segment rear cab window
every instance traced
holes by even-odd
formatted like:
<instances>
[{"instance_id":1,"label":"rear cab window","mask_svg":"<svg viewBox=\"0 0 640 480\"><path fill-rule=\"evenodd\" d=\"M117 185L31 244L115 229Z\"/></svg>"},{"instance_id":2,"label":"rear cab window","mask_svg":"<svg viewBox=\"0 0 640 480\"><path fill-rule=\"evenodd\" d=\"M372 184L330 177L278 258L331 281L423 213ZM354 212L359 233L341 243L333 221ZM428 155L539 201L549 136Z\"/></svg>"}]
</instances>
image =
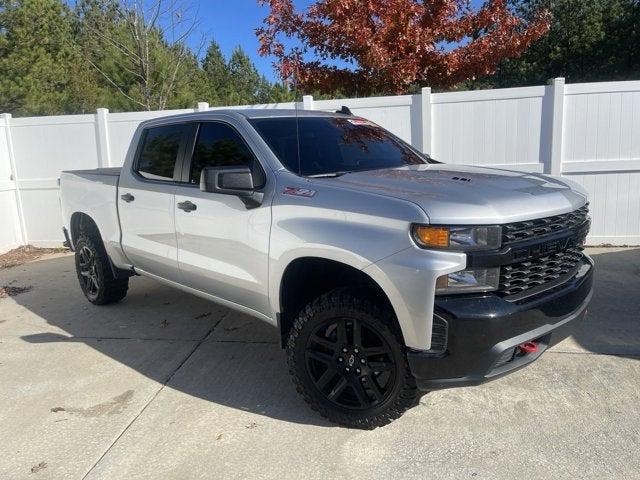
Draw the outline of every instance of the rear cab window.
<instances>
[{"instance_id":1,"label":"rear cab window","mask_svg":"<svg viewBox=\"0 0 640 480\"><path fill-rule=\"evenodd\" d=\"M138 159L135 165L134 171L144 178L149 180L173 182L176 165L185 133L188 127L184 124L174 124L148 128L143 133L142 145L140 151Z\"/></svg>"}]
</instances>

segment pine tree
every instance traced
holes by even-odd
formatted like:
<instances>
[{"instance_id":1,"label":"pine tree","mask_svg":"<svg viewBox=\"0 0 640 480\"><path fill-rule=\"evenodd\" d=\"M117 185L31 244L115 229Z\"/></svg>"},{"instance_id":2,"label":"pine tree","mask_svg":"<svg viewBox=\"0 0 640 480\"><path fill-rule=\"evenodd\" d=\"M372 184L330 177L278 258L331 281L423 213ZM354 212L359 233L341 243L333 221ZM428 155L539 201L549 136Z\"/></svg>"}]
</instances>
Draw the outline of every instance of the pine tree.
<instances>
[{"instance_id":1,"label":"pine tree","mask_svg":"<svg viewBox=\"0 0 640 480\"><path fill-rule=\"evenodd\" d=\"M212 105L225 105L230 95L230 73L225 58L219 45L215 40L212 39L202 62L202 66L204 73L204 79L206 83L206 100Z\"/></svg>"},{"instance_id":2,"label":"pine tree","mask_svg":"<svg viewBox=\"0 0 640 480\"><path fill-rule=\"evenodd\" d=\"M85 75L77 74L83 71L82 62L74 46L70 16L70 11L58 0L0 0L0 89L0 111L10 112L16 115L41 115L60 114L84 109L82 95L95 95L95 89Z\"/></svg>"},{"instance_id":3,"label":"pine tree","mask_svg":"<svg viewBox=\"0 0 640 480\"><path fill-rule=\"evenodd\" d=\"M233 104L240 105L258 103L260 98L260 91L262 83L262 79L253 63L241 47L237 46L233 51L228 64L232 91L231 99Z\"/></svg>"}]
</instances>

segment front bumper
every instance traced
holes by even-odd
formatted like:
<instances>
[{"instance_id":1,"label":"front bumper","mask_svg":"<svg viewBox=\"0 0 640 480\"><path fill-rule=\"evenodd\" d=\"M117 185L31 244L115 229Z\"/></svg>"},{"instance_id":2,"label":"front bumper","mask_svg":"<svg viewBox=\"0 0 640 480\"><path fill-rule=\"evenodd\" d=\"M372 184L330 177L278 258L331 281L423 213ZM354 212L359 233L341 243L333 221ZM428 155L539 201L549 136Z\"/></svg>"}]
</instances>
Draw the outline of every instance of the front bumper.
<instances>
[{"instance_id":1,"label":"front bumper","mask_svg":"<svg viewBox=\"0 0 640 480\"><path fill-rule=\"evenodd\" d=\"M554 289L520 302L507 301L495 294L436 297L435 314L445 320L447 325L447 347L443 353L438 353L410 350L407 355L410 367L419 388L426 391L450 387L476 385L494 379L523 367L537 359L545 350L569 336L577 323L585 316L592 295L593 263L586 257L585 268L572 279ZM529 341L537 341L540 349L533 353L521 353L516 346Z\"/></svg>"}]
</instances>

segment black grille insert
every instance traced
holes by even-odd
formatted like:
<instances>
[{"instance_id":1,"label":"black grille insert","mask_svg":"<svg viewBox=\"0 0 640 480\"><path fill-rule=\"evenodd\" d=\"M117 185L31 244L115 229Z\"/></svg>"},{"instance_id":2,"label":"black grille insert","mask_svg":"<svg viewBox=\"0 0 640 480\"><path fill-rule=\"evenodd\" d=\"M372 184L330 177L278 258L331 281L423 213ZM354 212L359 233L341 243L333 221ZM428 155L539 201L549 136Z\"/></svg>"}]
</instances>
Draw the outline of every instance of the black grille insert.
<instances>
[{"instance_id":1,"label":"black grille insert","mask_svg":"<svg viewBox=\"0 0 640 480\"><path fill-rule=\"evenodd\" d=\"M435 352L444 352L447 347L448 328L448 324L446 320L438 315L434 315L433 320L433 324L431 342L431 346L430 351Z\"/></svg>"},{"instance_id":2,"label":"black grille insert","mask_svg":"<svg viewBox=\"0 0 640 480\"><path fill-rule=\"evenodd\" d=\"M581 225L587 220L588 212L588 203L586 205L572 212L568 213L544 218L518 222L503 225L502 230L502 245L506 246L516 242L544 236L572 228Z\"/></svg>"},{"instance_id":3,"label":"black grille insert","mask_svg":"<svg viewBox=\"0 0 640 480\"><path fill-rule=\"evenodd\" d=\"M575 246L560 252L525 261L502 266L500 271L499 288L498 294L505 296L515 295L565 277L569 278L576 274L583 260L582 246Z\"/></svg>"}]
</instances>

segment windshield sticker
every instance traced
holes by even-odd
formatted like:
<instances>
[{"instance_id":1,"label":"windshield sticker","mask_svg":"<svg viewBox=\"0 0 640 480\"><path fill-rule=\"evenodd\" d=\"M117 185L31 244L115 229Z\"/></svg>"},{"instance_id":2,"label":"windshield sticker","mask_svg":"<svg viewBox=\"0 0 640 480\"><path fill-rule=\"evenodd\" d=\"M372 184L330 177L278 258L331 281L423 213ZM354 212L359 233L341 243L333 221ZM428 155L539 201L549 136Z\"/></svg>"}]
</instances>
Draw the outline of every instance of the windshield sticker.
<instances>
[{"instance_id":1,"label":"windshield sticker","mask_svg":"<svg viewBox=\"0 0 640 480\"><path fill-rule=\"evenodd\" d=\"M347 121L352 124L358 126L367 126L380 128L378 125L368 120L361 118L351 118L347 119Z\"/></svg>"},{"instance_id":2,"label":"windshield sticker","mask_svg":"<svg viewBox=\"0 0 640 480\"><path fill-rule=\"evenodd\" d=\"M305 197L309 198L314 196L316 192L315 190L301 188L293 187L285 187L283 191L283 194L288 195Z\"/></svg>"}]
</instances>

